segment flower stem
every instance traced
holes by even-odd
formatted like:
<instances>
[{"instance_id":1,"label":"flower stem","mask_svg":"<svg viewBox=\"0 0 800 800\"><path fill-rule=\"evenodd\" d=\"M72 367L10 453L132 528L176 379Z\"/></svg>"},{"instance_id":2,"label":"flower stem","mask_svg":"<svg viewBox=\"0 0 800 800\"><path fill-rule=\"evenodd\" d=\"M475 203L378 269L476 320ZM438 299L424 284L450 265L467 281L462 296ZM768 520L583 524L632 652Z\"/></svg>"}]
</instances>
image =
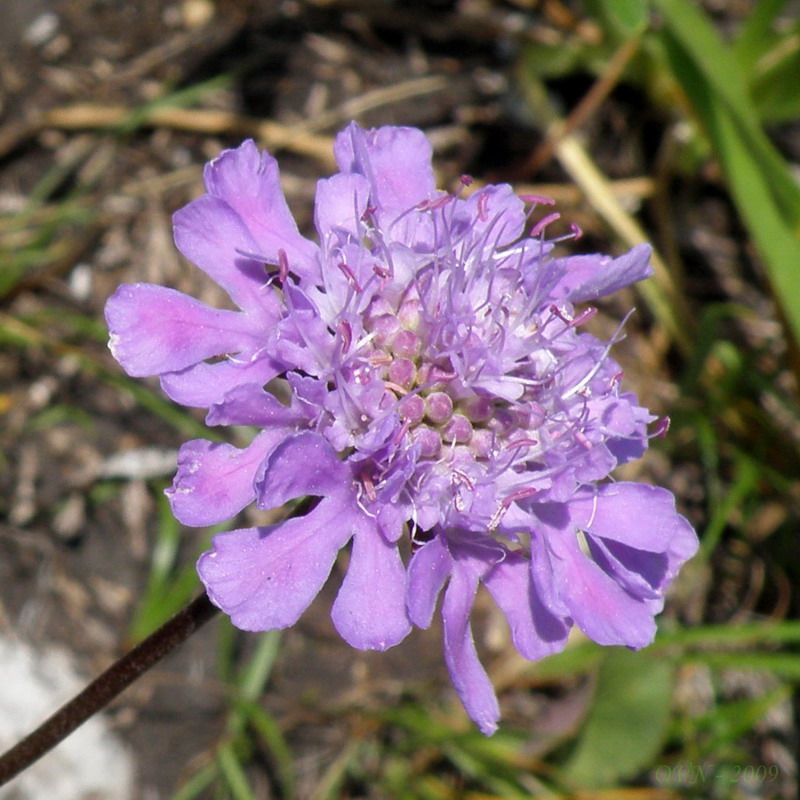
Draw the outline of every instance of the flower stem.
<instances>
[{"instance_id":1,"label":"flower stem","mask_svg":"<svg viewBox=\"0 0 800 800\"><path fill-rule=\"evenodd\" d=\"M38 728L0 757L0 785L4 784L28 767L65 738L89 718L103 708L133 682L212 618L219 611L204 593L113 664L76 696L57 711Z\"/></svg>"}]
</instances>

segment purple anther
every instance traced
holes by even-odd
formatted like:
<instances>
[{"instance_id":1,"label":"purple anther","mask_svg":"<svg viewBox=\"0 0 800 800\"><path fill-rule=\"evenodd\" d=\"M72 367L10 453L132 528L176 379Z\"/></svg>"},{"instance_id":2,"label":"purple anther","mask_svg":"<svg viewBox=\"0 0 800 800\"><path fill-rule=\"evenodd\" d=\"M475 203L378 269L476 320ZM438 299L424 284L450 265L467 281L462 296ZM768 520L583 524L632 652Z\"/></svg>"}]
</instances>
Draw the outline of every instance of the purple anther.
<instances>
[{"instance_id":1,"label":"purple anther","mask_svg":"<svg viewBox=\"0 0 800 800\"><path fill-rule=\"evenodd\" d=\"M289 266L288 257L286 252L283 248L277 250L279 271L278 273L281 284L285 283L289 274Z\"/></svg>"},{"instance_id":2,"label":"purple anther","mask_svg":"<svg viewBox=\"0 0 800 800\"><path fill-rule=\"evenodd\" d=\"M574 327L580 326L591 319L597 314L597 308L590 306L581 311L574 318L570 324Z\"/></svg>"},{"instance_id":3,"label":"purple anther","mask_svg":"<svg viewBox=\"0 0 800 800\"><path fill-rule=\"evenodd\" d=\"M530 232L530 237L536 237L540 235L549 224L559 219L561 215L557 212L553 212L536 222Z\"/></svg>"},{"instance_id":4,"label":"purple anther","mask_svg":"<svg viewBox=\"0 0 800 800\"><path fill-rule=\"evenodd\" d=\"M338 267L355 289L357 293L361 293L363 290L355 275L347 264L343 262L339 262L337 265Z\"/></svg>"},{"instance_id":5,"label":"purple anther","mask_svg":"<svg viewBox=\"0 0 800 800\"><path fill-rule=\"evenodd\" d=\"M519 199L527 204L538 205L555 206L556 201L552 198L542 195L527 193L522 194L518 194Z\"/></svg>"},{"instance_id":6,"label":"purple anther","mask_svg":"<svg viewBox=\"0 0 800 800\"><path fill-rule=\"evenodd\" d=\"M342 320L337 324L336 328L341 337L342 343L341 351L344 356L349 351L352 341L352 328L349 322Z\"/></svg>"}]
</instances>

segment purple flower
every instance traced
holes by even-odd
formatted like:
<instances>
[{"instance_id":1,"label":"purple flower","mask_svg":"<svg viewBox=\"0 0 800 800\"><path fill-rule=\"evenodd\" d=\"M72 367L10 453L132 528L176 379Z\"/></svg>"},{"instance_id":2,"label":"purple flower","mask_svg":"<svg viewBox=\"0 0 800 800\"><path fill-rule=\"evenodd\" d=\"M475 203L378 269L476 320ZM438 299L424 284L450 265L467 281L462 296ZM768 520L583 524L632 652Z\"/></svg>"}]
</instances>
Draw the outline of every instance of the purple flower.
<instances>
[{"instance_id":1,"label":"purple flower","mask_svg":"<svg viewBox=\"0 0 800 800\"><path fill-rule=\"evenodd\" d=\"M484 733L494 732L500 714L493 689L477 655L470 626L472 603L481 582L507 617L516 649L531 660L562 650L573 623L598 642L639 648L651 642L668 583L697 547L697 538L667 491L640 484L603 482L615 467L643 455L655 418L620 387L621 369L609 356L611 344L579 330L594 310L575 311L573 304L593 300L650 275L649 248L643 245L616 259L600 255L557 257L543 230L556 215L545 216L525 235L537 198L517 197L508 185L490 185L464 197L468 179L455 196L435 190L429 142L419 130L390 127L367 131L352 123L334 142L340 172L318 183L315 212L318 244L300 236L280 190L276 161L249 141L217 157L205 170L206 194L175 214L175 241L182 252L227 291L238 310L216 310L171 289L145 284L122 286L106 305L112 352L131 376L159 375L166 394L181 404L208 409L207 424L249 426L259 430L247 448L196 440L183 445L170 498L176 518L188 525L210 525L232 517L251 503L268 510L309 497L308 511L277 525L222 532L197 566L210 598L243 630L263 630L293 625L327 580L339 551L352 540L349 564L331 614L344 640L360 649L385 649L400 642L413 626L429 626L441 588L445 660L462 703Z\"/></svg>"}]
</instances>

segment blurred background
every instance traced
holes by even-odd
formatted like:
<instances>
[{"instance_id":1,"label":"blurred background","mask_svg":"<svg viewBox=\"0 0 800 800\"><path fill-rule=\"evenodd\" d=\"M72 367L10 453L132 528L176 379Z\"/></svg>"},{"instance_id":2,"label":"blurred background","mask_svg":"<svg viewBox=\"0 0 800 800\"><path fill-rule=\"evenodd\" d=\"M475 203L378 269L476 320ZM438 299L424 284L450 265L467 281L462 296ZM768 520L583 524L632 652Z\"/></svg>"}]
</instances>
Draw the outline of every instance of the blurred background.
<instances>
[{"instance_id":1,"label":"blurred background","mask_svg":"<svg viewBox=\"0 0 800 800\"><path fill-rule=\"evenodd\" d=\"M501 732L485 740L468 721L446 679L436 625L385 654L351 652L337 637L327 615L341 572L292 631L261 636L239 633L218 619L112 704L91 742L58 755L43 778L13 783L0 796L12 800L355 798L417 800L548 798L797 798L800 519L800 4L792 0L283 0L0 0L0 743L7 745L84 678L96 674L200 591L193 564L214 531L181 529L163 498L181 441L206 434L200 417L164 400L155 382L129 380L108 354L101 308L120 282L151 281L181 289L213 304L223 302L216 287L177 254L171 239L170 214L201 192L202 163L248 136L279 157L287 200L309 235L315 180L332 172L331 138L352 118L364 125L401 124L422 127L433 141L440 186L453 188L462 174L554 198L563 217L548 230L556 236L577 222L585 236L564 249L618 253L645 239L655 245L655 278L603 302L593 328L608 337L629 307L637 308L615 353L645 405L672 418L672 430L624 475L667 486L701 535L702 549L674 585L655 645L637 654L576 639L564 653L533 665L516 656L496 609L480 599L475 638L501 698Z\"/></svg>"}]
</instances>

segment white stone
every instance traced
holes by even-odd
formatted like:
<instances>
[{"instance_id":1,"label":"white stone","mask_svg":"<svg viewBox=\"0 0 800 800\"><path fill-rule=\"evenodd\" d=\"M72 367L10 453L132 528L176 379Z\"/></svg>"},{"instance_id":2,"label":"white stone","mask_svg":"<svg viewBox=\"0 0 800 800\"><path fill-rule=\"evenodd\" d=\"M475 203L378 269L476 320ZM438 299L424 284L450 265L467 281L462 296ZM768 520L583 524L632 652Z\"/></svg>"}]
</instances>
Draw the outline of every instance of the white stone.
<instances>
[{"instance_id":1,"label":"white stone","mask_svg":"<svg viewBox=\"0 0 800 800\"><path fill-rule=\"evenodd\" d=\"M63 741L53 750L0 790L0 800L133 800L134 767L132 755L116 734L110 731L107 719L97 714ZM0 748L5 751L30 732L79 691L86 683L74 670L69 655L59 648L36 649L19 640L0 637Z\"/></svg>"}]
</instances>

